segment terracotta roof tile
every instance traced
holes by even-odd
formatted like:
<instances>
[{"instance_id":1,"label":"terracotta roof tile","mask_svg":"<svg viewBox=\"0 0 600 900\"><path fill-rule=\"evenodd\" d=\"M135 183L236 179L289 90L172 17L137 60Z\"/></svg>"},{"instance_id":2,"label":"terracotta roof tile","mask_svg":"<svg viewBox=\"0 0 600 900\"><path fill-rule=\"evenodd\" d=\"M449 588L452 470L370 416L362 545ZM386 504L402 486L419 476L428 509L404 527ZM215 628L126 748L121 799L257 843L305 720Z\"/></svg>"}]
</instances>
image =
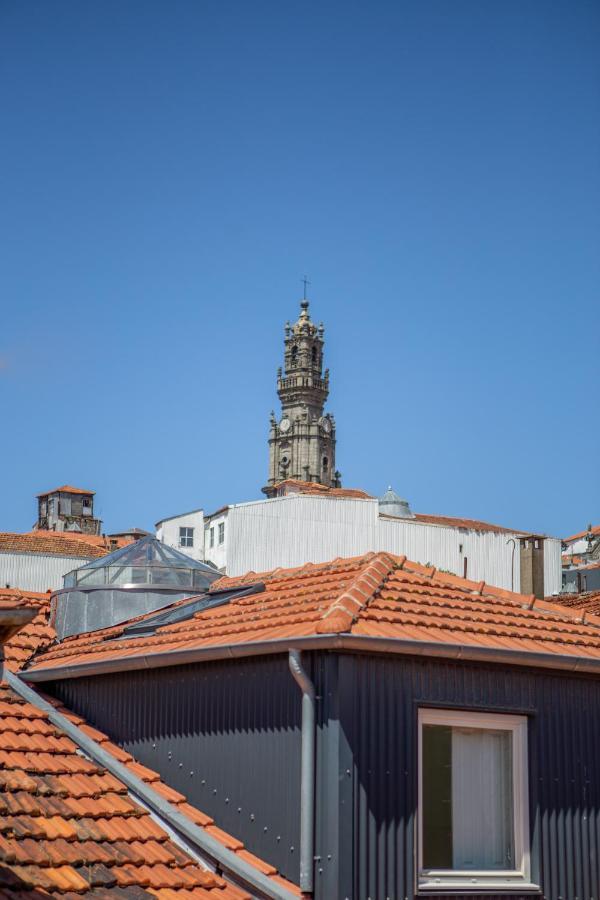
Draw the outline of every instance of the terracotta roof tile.
<instances>
[{"instance_id":1,"label":"terracotta roof tile","mask_svg":"<svg viewBox=\"0 0 600 900\"><path fill-rule=\"evenodd\" d=\"M581 614L587 614L600 615L600 591L591 591L579 593L554 595L546 599L559 606L573 610L577 610Z\"/></svg>"},{"instance_id":2,"label":"terracotta roof tile","mask_svg":"<svg viewBox=\"0 0 600 900\"><path fill-rule=\"evenodd\" d=\"M590 528L565 538L563 540L566 544L586 537L590 532L596 536L600 535L600 525L597 525Z\"/></svg>"},{"instance_id":3,"label":"terracotta roof tile","mask_svg":"<svg viewBox=\"0 0 600 900\"><path fill-rule=\"evenodd\" d=\"M307 482L295 479L287 479L277 483L270 489L276 492L277 496L283 496L296 493L316 495L327 497L333 497L353 499L373 499L372 495L360 489L344 488L335 488L313 482Z\"/></svg>"},{"instance_id":4,"label":"terracotta roof tile","mask_svg":"<svg viewBox=\"0 0 600 900\"><path fill-rule=\"evenodd\" d=\"M76 532L62 532L40 530L23 533L12 533L0 532L0 552L7 553L15 552L20 553L33 553L62 556L85 559L99 558L106 555L115 549L115 545L110 545L106 538L100 535L89 535ZM117 547L124 546L132 541L115 537Z\"/></svg>"},{"instance_id":5,"label":"terracotta roof tile","mask_svg":"<svg viewBox=\"0 0 600 900\"><path fill-rule=\"evenodd\" d=\"M212 590L236 587L259 581L264 582L265 590L195 614L191 619L157 628L156 633L123 638L123 626L72 637L52 646L34 660L33 668L86 665L86 663L206 647L334 633L347 633L378 636L384 623L389 637L448 643L466 643L501 649L509 648L535 652L600 657L600 624L561 606L468 580L384 553L370 555L257 574L253 572L239 578L222 578L212 586Z\"/></svg>"},{"instance_id":6,"label":"terracotta roof tile","mask_svg":"<svg viewBox=\"0 0 600 900\"><path fill-rule=\"evenodd\" d=\"M68 898L82 895L103 900L108 889L112 898L151 900L151 896L167 896L173 900L212 900L244 900L249 894L202 867L173 842L148 811L130 797L125 786L99 766L85 758L71 739L50 723L45 713L21 699L4 681L0 687L0 896L21 900L30 891ZM181 795L162 786L163 793L185 813L191 809ZM105 748L121 759L118 749L100 732L86 728ZM240 850L244 846L218 829L213 829L219 840ZM157 775L143 768L149 782L158 779ZM254 864L262 872L268 865L257 859ZM128 753L127 764L136 771Z\"/></svg>"},{"instance_id":7,"label":"terracotta roof tile","mask_svg":"<svg viewBox=\"0 0 600 900\"><path fill-rule=\"evenodd\" d=\"M416 521L428 524L433 524L479 531L486 531L500 533L509 533L526 534L518 529L512 529L474 519L416 513L414 519Z\"/></svg>"},{"instance_id":8,"label":"terracotta roof tile","mask_svg":"<svg viewBox=\"0 0 600 900\"><path fill-rule=\"evenodd\" d=\"M38 498L44 497L60 492L75 494L79 494L92 496L95 495L95 491L78 488L70 485L63 485L50 491L43 492L37 495Z\"/></svg>"}]
</instances>

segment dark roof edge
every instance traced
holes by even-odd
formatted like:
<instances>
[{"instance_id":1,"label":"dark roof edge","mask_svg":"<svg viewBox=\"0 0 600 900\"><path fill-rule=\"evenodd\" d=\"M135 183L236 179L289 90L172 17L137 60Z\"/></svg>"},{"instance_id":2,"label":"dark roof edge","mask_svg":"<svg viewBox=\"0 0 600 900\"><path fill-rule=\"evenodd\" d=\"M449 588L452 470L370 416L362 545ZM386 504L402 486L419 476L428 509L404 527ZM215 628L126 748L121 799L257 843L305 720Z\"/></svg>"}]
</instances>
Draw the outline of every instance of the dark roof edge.
<instances>
[{"instance_id":1,"label":"dark roof edge","mask_svg":"<svg viewBox=\"0 0 600 900\"><path fill-rule=\"evenodd\" d=\"M526 666L600 675L600 659L549 653L481 647L471 645L364 636L343 633L317 635L195 648L97 661L89 663L26 670L19 673L20 677L29 682L60 680L119 672L159 668L220 659L232 659L288 652L290 648L309 650L346 650L418 656L430 656L439 658Z\"/></svg>"},{"instance_id":2,"label":"dark roof edge","mask_svg":"<svg viewBox=\"0 0 600 900\"><path fill-rule=\"evenodd\" d=\"M76 726L12 672L5 672L4 677L12 689L27 702L47 714L49 720L70 738L92 759L107 770L125 785L131 792L169 824L175 831L181 834L199 851L218 863L224 873L230 873L237 883L242 883L257 891L259 896L276 900L297 900L296 896L256 869L188 819L177 808L162 797L149 785L136 776L124 765Z\"/></svg>"}]
</instances>

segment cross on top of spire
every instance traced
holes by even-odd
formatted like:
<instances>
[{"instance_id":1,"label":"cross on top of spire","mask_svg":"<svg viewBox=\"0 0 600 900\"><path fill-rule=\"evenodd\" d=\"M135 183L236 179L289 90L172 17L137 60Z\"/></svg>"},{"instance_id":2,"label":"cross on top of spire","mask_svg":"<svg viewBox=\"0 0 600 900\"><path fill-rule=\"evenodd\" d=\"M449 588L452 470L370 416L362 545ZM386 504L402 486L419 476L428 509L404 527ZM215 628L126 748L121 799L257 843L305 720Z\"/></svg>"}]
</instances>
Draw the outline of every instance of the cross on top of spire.
<instances>
[{"instance_id":1,"label":"cross on top of spire","mask_svg":"<svg viewBox=\"0 0 600 900\"><path fill-rule=\"evenodd\" d=\"M302 279L301 278L303 285L303 300L306 301L307 299L307 286L311 284L307 276L308 275L304 275Z\"/></svg>"}]
</instances>

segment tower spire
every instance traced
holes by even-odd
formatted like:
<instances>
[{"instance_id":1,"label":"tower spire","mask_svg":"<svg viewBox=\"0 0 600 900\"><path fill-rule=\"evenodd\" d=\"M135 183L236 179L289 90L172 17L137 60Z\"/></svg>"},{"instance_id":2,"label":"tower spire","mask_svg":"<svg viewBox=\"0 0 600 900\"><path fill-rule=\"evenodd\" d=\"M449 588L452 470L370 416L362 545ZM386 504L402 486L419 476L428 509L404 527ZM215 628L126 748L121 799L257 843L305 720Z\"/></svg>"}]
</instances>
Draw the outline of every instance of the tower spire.
<instances>
[{"instance_id":1,"label":"tower spire","mask_svg":"<svg viewBox=\"0 0 600 900\"><path fill-rule=\"evenodd\" d=\"M284 342L284 367L278 371L277 389L282 409L280 421L271 419L269 439L269 483L262 489L269 497L276 493L275 485L284 480L291 479L317 483L330 487L339 485L339 475L335 466L335 420L324 409L329 391L329 372L323 372L324 329L322 323L318 326L310 319L307 291L310 282L305 275L302 280L304 288L300 316L293 326L286 322Z\"/></svg>"}]
</instances>

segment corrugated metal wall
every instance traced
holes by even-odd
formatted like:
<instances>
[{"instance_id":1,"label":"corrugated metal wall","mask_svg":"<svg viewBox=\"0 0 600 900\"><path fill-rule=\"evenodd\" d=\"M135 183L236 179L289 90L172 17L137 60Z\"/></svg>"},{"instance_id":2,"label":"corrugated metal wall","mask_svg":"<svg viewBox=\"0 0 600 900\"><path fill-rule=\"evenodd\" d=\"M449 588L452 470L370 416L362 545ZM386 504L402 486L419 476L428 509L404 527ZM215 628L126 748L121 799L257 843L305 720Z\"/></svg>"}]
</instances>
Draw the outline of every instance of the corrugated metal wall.
<instances>
[{"instance_id":1,"label":"corrugated metal wall","mask_svg":"<svg viewBox=\"0 0 600 900\"><path fill-rule=\"evenodd\" d=\"M529 772L532 879L542 885L544 900L600 900L600 680L547 671L377 655L314 653L308 661L316 683L318 702L317 737L316 900L415 900L415 834L417 807L417 711L421 705L529 715ZM109 734L225 829L298 883L300 752L300 694L288 671L286 657L218 662L60 682L49 688L70 707ZM493 895L498 900L526 900L519 892ZM453 892L451 898L489 896Z\"/></svg>"},{"instance_id":2,"label":"corrugated metal wall","mask_svg":"<svg viewBox=\"0 0 600 900\"><path fill-rule=\"evenodd\" d=\"M321 783L341 784L340 808L348 810L349 823L341 818L338 852L350 871L320 864L323 870L320 897L347 897L353 900L411 900L415 895L415 825L417 790L416 751L417 742L416 719L418 706L428 704L529 714L529 771L533 879L541 879L544 900L598 900L600 893L600 684L595 680L535 670L523 670L436 661L346 655L322 657L317 668L321 696L331 705L331 715L322 711L324 717L340 723L337 753L320 753ZM326 860L331 844L317 846L320 857ZM328 686L339 684L339 697L334 697ZM519 900L519 893L510 892L510 900Z\"/></svg>"},{"instance_id":3,"label":"corrugated metal wall","mask_svg":"<svg viewBox=\"0 0 600 900\"><path fill-rule=\"evenodd\" d=\"M227 574L235 576L250 571L267 571L279 566L290 567L310 562L324 562L339 556L346 557L382 550L406 556L413 561L432 564L462 576L466 557L468 578L516 591L520 589L519 541L517 534L477 531L398 519L380 518L378 501L325 498L303 495L287 497L230 507L227 524ZM560 541L547 539L545 551L545 594L560 590L561 580ZM512 539L516 541L513 555Z\"/></svg>"},{"instance_id":4,"label":"corrugated metal wall","mask_svg":"<svg viewBox=\"0 0 600 900\"><path fill-rule=\"evenodd\" d=\"M55 590L63 587L63 575L82 566L87 562L89 558L70 558L62 556L47 555L30 553L12 553L0 552L0 587L8 585L27 591L44 592L49 589Z\"/></svg>"},{"instance_id":5,"label":"corrugated metal wall","mask_svg":"<svg viewBox=\"0 0 600 900\"><path fill-rule=\"evenodd\" d=\"M290 675L286 656L234 662L218 662L65 681L53 685L52 692L134 755L141 763L158 772L170 786L186 795L194 806L213 817L217 825L244 842L247 849L276 866L288 878L297 883L299 874L300 711L302 694Z\"/></svg>"},{"instance_id":6,"label":"corrugated metal wall","mask_svg":"<svg viewBox=\"0 0 600 900\"><path fill-rule=\"evenodd\" d=\"M548 596L560 592L562 588L562 573L561 540L553 538L547 538L544 545L544 583L545 595Z\"/></svg>"},{"instance_id":7,"label":"corrugated metal wall","mask_svg":"<svg viewBox=\"0 0 600 900\"><path fill-rule=\"evenodd\" d=\"M287 497L230 507L228 515L228 535L227 574L239 575L249 571L266 571L276 567L293 567L309 562L324 562L339 556L351 556L363 554L376 548L377 501L321 498L304 495Z\"/></svg>"},{"instance_id":8,"label":"corrugated metal wall","mask_svg":"<svg viewBox=\"0 0 600 900\"><path fill-rule=\"evenodd\" d=\"M399 555L403 554L413 561L432 564L462 576L464 572L464 560L467 560L467 578L477 581L483 580L490 584L518 592L520 588L519 540L516 534L490 532L480 532L464 529L444 527L423 523L380 518L379 523L379 547ZM516 541L513 566L513 544L507 542L512 539Z\"/></svg>"}]
</instances>

